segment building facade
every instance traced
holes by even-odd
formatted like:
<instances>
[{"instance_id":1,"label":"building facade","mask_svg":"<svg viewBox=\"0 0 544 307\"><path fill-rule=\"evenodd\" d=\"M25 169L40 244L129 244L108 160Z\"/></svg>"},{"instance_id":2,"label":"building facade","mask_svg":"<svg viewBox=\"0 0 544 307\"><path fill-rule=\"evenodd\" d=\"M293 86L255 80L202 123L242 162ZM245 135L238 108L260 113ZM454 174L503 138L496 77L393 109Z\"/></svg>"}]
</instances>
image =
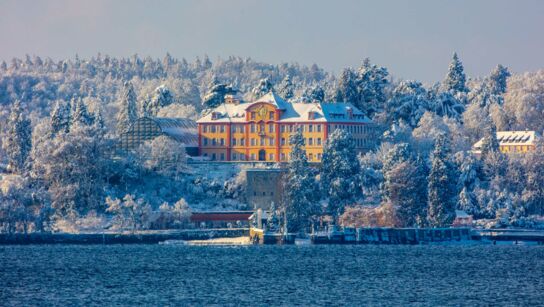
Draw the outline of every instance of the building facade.
<instances>
[{"instance_id":1,"label":"building facade","mask_svg":"<svg viewBox=\"0 0 544 307\"><path fill-rule=\"evenodd\" d=\"M499 148L502 153L525 153L533 151L536 149L536 141L538 137L535 131L497 131L497 139L499 143ZM473 145L473 152L480 155L483 142L483 138Z\"/></svg>"},{"instance_id":2,"label":"building facade","mask_svg":"<svg viewBox=\"0 0 544 307\"><path fill-rule=\"evenodd\" d=\"M273 202L277 208L281 204L281 200L283 192L282 182L286 171L285 169L246 169L246 195L247 203L250 204L252 209L262 209L269 210Z\"/></svg>"},{"instance_id":3,"label":"building facade","mask_svg":"<svg viewBox=\"0 0 544 307\"><path fill-rule=\"evenodd\" d=\"M225 103L216 108L211 112L197 121L198 129L198 142L199 154L215 161L248 161L281 162L288 161L290 151L289 138L298 129L302 130L305 141L305 147L309 162L321 162L324 144L331 132L337 129L344 129L352 134L356 149L361 152L368 151L374 147L377 139L375 125L359 110L349 103L288 103L275 93L271 92L253 102L242 103L233 96L226 97Z\"/></svg>"}]
</instances>

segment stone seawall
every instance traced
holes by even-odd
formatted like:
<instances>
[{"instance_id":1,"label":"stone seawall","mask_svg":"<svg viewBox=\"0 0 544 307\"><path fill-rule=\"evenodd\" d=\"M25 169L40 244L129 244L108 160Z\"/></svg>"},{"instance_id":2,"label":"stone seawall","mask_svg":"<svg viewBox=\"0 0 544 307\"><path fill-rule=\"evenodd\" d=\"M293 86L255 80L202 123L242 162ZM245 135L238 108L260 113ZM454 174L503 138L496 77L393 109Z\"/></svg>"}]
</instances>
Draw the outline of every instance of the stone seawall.
<instances>
[{"instance_id":1,"label":"stone seawall","mask_svg":"<svg viewBox=\"0 0 544 307\"><path fill-rule=\"evenodd\" d=\"M472 235L469 228L424 228L420 229L412 228L359 228L357 231L357 240L361 243L365 243L370 244L374 243L379 244L416 244L434 242L442 242L453 241L472 240Z\"/></svg>"},{"instance_id":2,"label":"stone seawall","mask_svg":"<svg viewBox=\"0 0 544 307\"><path fill-rule=\"evenodd\" d=\"M9 234L0 234L0 245L48 244L154 244L168 240L205 240L215 238L228 238L248 236L250 230L241 228L242 229L221 229L199 230L166 231L146 232L132 234L130 233L98 233L78 234L54 233Z\"/></svg>"}]
</instances>

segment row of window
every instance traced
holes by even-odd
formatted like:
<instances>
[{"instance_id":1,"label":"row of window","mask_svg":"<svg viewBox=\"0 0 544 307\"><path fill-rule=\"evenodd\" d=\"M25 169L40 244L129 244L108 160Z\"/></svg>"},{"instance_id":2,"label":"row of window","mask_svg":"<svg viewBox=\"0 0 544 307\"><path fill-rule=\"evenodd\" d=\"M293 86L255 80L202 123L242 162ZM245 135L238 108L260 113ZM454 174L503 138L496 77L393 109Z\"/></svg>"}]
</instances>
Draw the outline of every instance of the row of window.
<instances>
[{"instance_id":1,"label":"row of window","mask_svg":"<svg viewBox=\"0 0 544 307\"><path fill-rule=\"evenodd\" d=\"M322 132L322 124L313 124L291 125L280 124L280 130L282 133L289 132L293 132L296 130L302 130L302 132ZM334 124L330 124L331 130L336 129L343 129L351 133L366 133L370 132L371 127L364 125L356 125ZM258 124L250 123L250 133L263 132L267 132L271 133L275 132L275 124L271 123L266 124L262 123ZM214 133L218 132L223 134L226 130L226 125L202 125L202 131L205 133L209 132ZM243 124L234 124L231 129L232 133L244 133L245 129Z\"/></svg>"},{"instance_id":2,"label":"row of window","mask_svg":"<svg viewBox=\"0 0 544 307\"><path fill-rule=\"evenodd\" d=\"M262 138L258 139L252 138L250 140L250 146L275 146L275 138ZM218 146L225 147L225 138L213 138L209 139L207 138L203 138L203 146ZM305 145L310 146L322 146L322 138L304 138ZM245 146L245 138L232 138L231 142L231 146ZM286 146L287 142L286 138L280 138L280 146Z\"/></svg>"},{"instance_id":3,"label":"row of window","mask_svg":"<svg viewBox=\"0 0 544 307\"><path fill-rule=\"evenodd\" d=\"M268 119L270 120L274 120L274 118L275 112L271 111L269 112L268 113ZM255 120L256 118L257 112L253 111L254 112L251 112L250 116L251 120Z\"/></svg>"},{"instance_id":4,"label":"row of window","mask_svg":"<svg viewBox=\"0 0 544 307\"><path fill-rule=\"evenodd\" d=\"M330 125L332 133L332 130L341 129L345 130L353 134L359 134L368 133L371 131L371 127L364 125L351 125L337 124L333 124L335 125Z\"/></svg>"},{"instance_id":5,"label":"row of window","mask_svg":"<svg viewBox=\"0 0 544 307\"><path fill-rule=\"evenodd\" d=\"M205 153L202 155L205 157L209 157L213 160L225 161L225 153L221 153L219 154L213 153L209 155ZM231 153L231 161L246 161L246 155L243 153L237 154L239 153ZM310 152L307 156L308 161L321 161L322 157L321 153L314 154ZM275 161L275 153L269 153L267 157L267 161ZM251 153L249 156L249 161L257 161L257 154ZM288 155L284 153L280 153L280 161L287 161Z\"/></svg>"}]
</instances>

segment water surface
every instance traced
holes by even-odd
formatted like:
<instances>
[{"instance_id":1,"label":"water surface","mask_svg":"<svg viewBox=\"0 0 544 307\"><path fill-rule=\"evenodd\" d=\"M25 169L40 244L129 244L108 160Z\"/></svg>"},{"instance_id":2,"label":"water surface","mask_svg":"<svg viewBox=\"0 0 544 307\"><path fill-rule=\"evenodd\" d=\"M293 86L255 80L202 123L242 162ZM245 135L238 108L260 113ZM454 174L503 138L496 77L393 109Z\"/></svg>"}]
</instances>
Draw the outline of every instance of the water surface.
<instances>
[{"instance_id":1,"label":"water surface","mask_svg":"<svg viewBox=\"0 0 544 307\"><path fill-rule=\"evenodd\" d=\"M245 246L239 247L159 245L111 245L107 246L49 245L28 246L0 246L0 306L55 305L253 305L474 305L528 305L535 306L544 304L544 246L380 246L370 245L348 246Z\"/></svg>"}]
</instances>

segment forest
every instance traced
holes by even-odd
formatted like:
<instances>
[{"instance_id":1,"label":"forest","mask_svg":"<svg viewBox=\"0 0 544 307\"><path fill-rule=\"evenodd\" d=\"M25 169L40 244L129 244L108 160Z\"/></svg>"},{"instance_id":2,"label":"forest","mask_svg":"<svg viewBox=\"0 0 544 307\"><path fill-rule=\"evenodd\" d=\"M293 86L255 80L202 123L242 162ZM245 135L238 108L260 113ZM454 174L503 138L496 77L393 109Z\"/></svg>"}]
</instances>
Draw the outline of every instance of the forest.
<instances>
[{"instance_id":1,"label":"forest","mask_svg":"<svg viewBox=\"0 0 544 307\"><path fill-rule=\"evenodd\" d=\"M464 210L485 227L541 227L544 213L544 151L539 141L534 152L515 154L501 154L495 133L504 130L535 130L540 136L544 130L544 70L514 74L500 63L486 76L467 77L461 59L454 53L450 63L444 65L444 79L432 84L397 79L384 67L365 59L355 68L346 68L337 75L325 71L315 64L309 67L295 63L272 65L234 56L212 62L206 55L191 62L166 55L162 60L145 57L115 58L100 54L89 59L74 58L59 61L32 56L0 63L0 232L65 231L76 232L99 228L148 229L183 227L192 210L231 209L249 209L244 192L245 174L241 171L225 179L191 172L183 151L169 139L160 137L141 146L137 152L114 158L112 153L117 137L139 116L196 118L221 103L225 94L239 94L248 102L272 90L287 100L297 102L351 102L377 124L382 131L379 148L357 156L347 133L332 133L326 145L322 165L318 170L307 162L302 137L295 132L290 141L294 149L286 170L289 187L279 208L288 216L290 231L301 231L324 213L343 225L417 227L450 225L456 210ZM470 147L483 137L482 154L474 155Z\"/></svg>"}]
</instances>

